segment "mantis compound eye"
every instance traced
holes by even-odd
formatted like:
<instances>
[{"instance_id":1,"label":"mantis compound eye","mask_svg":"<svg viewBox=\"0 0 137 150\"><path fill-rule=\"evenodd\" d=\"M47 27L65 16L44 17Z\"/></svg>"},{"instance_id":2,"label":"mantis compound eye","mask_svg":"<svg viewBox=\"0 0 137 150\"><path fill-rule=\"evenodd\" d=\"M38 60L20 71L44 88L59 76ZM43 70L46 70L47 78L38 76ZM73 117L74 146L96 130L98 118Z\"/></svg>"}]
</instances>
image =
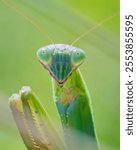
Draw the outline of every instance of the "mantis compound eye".
<instances>
[{"instance_id":1,"label":"mantis compound eye","mask_svg":"<svg viewBox=\"0 0 137 150\"><path fill-rule=\"evenodd\" d=\"M83 62L85 58L85 52L83 50L79 49L76 49L72 51L71 60L73 65L77 67L78 66L83 63Z\"/></svg>"},{"instance_id":2,"label":"mantis compound eye","mask_svg":"<svg viewBox=\"0 0 137 150\"><path fill-rule=\"evenodd\" d=\"M43 48L38 49L37 54L39 61L42 62L43 65L46 65L50 63L51 61L52 55L51 54L51 50L50 49L46 47L41 47Z\"/></svg>"}]
</instances>

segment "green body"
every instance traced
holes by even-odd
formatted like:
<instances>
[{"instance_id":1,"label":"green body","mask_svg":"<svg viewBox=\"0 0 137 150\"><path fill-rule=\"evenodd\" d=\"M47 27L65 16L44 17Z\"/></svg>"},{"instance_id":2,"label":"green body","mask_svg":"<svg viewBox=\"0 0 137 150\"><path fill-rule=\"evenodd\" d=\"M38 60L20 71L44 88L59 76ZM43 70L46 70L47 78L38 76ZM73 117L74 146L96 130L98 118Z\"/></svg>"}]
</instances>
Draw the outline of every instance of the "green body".
<instances>
[{"instance_id":1,"label":"green body","mask_svg":"<svg viewBox=\"0 0 137 150\"><path fill-rule=\"evenodd\" d=\"M85 58L85 52L79 48L74 47L70 45L62 44L53 44L41 48L38 50L37 55L40 62L49 72L53 79L52 85L53 87L53 98L58 110L60 117L64 133L64 136L60 136L55 127L49 118L50 118L47 113L34 95L28 88L22 89L20 93L12 96L10 99L10 104L13 115L16 123L24 142L29 150L35 150L84 150L98 150L98 146L94 128L94 124L92 115L91 100L85 83L80 72L77 68L82 64ZM88 141L90 141L90 145Z\"/></svg>"},{"instance_id":2,"label":"green body","mask_svg":"<svg viewBox=\"0 0 137 150\"><path fill-rule=\"evenodd\" d=\"M54 99L58 109L63 127L66 140L71 150L73 149L73 144L71 147L71 136L73 136L73 134L71 135L70 136L69 131L70 133L74 131L77 134L81 133L87 135L91 140L94 144L94 149L92 150L97 150L98 148L96 141L95 133L91 109L91 102L90 97L87 90L85 86L85 84L79 70L75 71L74 71L72 75L66 82L63 87L58 86L56 82L53 81L54 91ZM81 143L83 148L85 147L84 142ZM84 139L85 138L81 138L82 142ZM78 141L79 145L80 145L79 141L80 139ZM92 149L91 146L90 149Z\"/></svg>"},{"instance_id":3,"label":"green body","mask_svg":"<svg viewBox=\"0 0 137 150\"><path fill-rule=\"evenodd\" d=\"M90 136L94 138L95 138L95 134L93 128L93 121L92 119L90 105L91 105L90 100L90 98L84 86L84 83L82 79L79 71L74 71L73 74L67 81L63 87L59 87L54 81L55 97L55 102L58 108L58 110L60 114L63 125L67 127L68 125L75 129L76 129L79 131L84 132Z\"/></svg>"}]
</instances>

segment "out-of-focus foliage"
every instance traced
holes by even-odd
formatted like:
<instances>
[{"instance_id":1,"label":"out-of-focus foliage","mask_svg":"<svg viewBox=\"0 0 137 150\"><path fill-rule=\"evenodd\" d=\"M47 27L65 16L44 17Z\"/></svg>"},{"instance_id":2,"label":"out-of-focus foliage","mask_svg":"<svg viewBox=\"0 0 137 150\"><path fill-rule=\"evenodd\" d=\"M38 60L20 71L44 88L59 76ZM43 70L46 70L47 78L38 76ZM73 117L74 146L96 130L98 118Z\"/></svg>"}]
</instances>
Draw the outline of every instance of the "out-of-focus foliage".
<instances>
[{"instance_id":1,"label":"out-of-focus foliage","mask_svg":"<svg viewBox=\"0 0 137 150\"><path fill-rule=\"evenodd\" d=\"M16 128L8 106L8 98L13 92L17 92L24 85L30 85L33 90L37 95L51 116L53 121L57 122L59 117L55 108L52 97L52 91L50 78L51 78L47 71L44 70L38 62L35 54L37 49L41 46L52 43L47 37L45 32L48 32L53 39L54 43L63 43L70 44L82 33L87 31L88 29L107 17L119 12L119 0L85 0L87 1L79 0L33 0L7 0L8 6L0 1L0 3L0 149L11 150L22 150L26 149L22 141ZM94 112L94 117L96 130L100 144L101 150L119 150L119 15L118 15L96 29L73 45L85 50L87 57L85 63L80 67L91 95ZM40 29L45 34L41 34L35 27L21 16L26 15L37 23ZM20 10L21 14L18 13Z\"/></svg>"}]
</instances>

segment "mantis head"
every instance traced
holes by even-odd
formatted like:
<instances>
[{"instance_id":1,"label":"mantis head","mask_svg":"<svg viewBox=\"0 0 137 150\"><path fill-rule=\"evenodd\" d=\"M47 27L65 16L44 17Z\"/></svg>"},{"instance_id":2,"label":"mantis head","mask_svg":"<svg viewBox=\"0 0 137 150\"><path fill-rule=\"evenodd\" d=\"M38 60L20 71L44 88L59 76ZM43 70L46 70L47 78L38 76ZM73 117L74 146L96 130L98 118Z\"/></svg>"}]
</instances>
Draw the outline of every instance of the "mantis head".
<instances>
[{"instance_id":1,"label":"mantis head","mask_svg":"<svg viewBox=\"0 0 137 150\"><path fill-rule=\"evenodd\" d=\"M64 83L73 72L75 70L82 64L85 58L85 52L81 49L69 45L63 44L52 44L38 49L37 54L39 60L42 65L48 70L51 75L57 82L60 86L64 84Z\"/></svg>"}]
</instances>

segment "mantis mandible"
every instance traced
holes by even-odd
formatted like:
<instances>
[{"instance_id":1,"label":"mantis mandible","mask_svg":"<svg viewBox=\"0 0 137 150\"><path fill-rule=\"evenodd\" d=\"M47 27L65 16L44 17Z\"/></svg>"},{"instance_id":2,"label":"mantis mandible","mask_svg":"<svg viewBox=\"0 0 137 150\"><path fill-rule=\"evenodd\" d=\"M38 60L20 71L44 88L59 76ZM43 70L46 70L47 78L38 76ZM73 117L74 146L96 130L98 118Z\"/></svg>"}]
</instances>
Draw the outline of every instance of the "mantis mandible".
<instances>
[{"instance_id":1,"label":"mantis mandible","mask_svg":"<svg viewBox=\"0 0 137 150\"><path fill-rule=\"evenodd\" d=\"M63 44L51 44L40 48L37 52L37 56L39 61L43 66L49 72L52 77L53 98L58 110L62 124L63 129L64 133L64 138L60 136L58 132L46 111L40 103L35 95L29 87L24 87L20 90L19 94L13 94L10 98L10 106L15 121L25 144L29 150L70 150L77 149L77 144L79 149L84 149L86 145L86 137L84 140L85 134L93 143L93 147L87 147L86 149L98 150L99 149L94 126L94 121L92 115L91 99L88 92L87 87L82 76L80 72L79 67L85 60L85 53L82 49L75 47L71 45ZM76 42L86 34L95 28L93 27L84 34L74 41L73 44ZM97 27L110 19L116 15L114 15L104 20L96 26ZM74 135L73 132L80 133L83 137L79 139L79 137ZM71 144L73 138L76 143L76 145Z\"/></svg>"}]
</instances>

